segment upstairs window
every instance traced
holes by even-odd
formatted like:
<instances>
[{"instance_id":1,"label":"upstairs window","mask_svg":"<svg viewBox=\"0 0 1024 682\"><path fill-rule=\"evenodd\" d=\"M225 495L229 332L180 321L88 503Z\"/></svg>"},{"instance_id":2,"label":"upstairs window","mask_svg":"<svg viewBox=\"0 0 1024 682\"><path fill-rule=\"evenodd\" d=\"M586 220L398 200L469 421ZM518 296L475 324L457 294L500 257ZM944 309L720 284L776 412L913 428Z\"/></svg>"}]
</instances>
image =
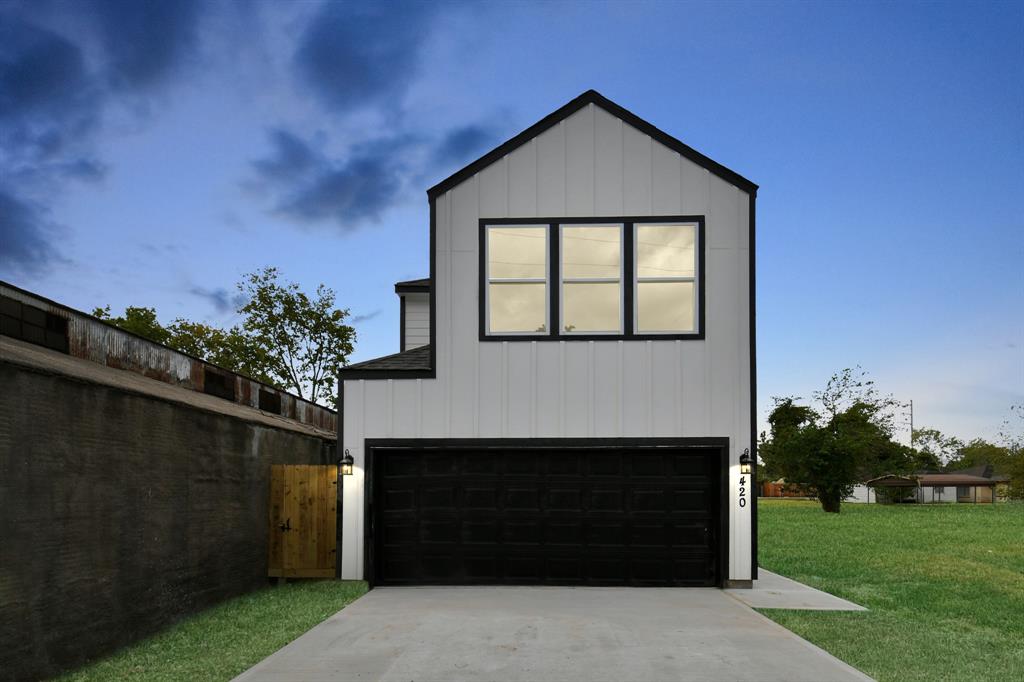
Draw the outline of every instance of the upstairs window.
<instances>
[{"instance_id":1,"label":"upstairs window","mask_svg":"<svg viewBox=\"0 0 1024 682\"><path fill-rule=\"evenodd\" d=\"M621 334L623 327L622 304L622 225L562 225L560 249L561 259L561 332L565 334Z\"/></svg>"},{"instance_id":2,"label":"upstairs window","mask_svg":"<svg viewBox=\"0 0 1024 682\"><path fill-rule=\"evenodd\" d=\"M547 333L549 329L548 318L548 225L502 225L486 227L485 246L487 330L489 334L513 335L522 334L534 335Z\"/></svg>"},{"instance_id":3,"label":"upstairs window","mask_svg":"<svg viewBox=\"0 0 1024 682\"><path fill-rule=\"evenodd\" d=\"M688 217L543 219L535 220L504 219L480 222L481 275L480 286L480 338L493 340L624 339L703 339L703 216Z\"/></svg>"},{"instance_id":4,"label":"upstairs window","mask_svg":"<svg viewBox=\"0 0 1024 682\"><path fill-rule=\"evenodd\" d=\"M697 308L696 301L697 248L697 224L636 224L635 229L636 276L635 283L635 332L640 333L666 334L696 331Z\"/></svg>"}]
</instances>

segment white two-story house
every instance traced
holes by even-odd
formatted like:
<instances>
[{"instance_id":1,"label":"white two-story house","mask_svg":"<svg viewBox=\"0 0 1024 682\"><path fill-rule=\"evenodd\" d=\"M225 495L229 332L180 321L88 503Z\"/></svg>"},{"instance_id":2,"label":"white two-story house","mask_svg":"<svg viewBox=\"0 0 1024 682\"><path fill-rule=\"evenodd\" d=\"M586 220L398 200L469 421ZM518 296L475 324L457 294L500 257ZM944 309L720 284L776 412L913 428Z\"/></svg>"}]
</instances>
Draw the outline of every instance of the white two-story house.
<instances>
[{"instance_id":1,"label":"white two-story house","mask_svg":"<svg viewBox=\"0 0 1024 682\"><path fill-rule=\"evenodd\" d=\"M756 523L751 466L755 444L754 230L756 185L590 90L427 191L430 211L430 278L395 285L403 303L401 353L346 367L342 372L339 448L354 459L352 475L343 476L340 576L381 585L444 584L531 584L669 586L749 586L756 573Z\"/></svg>"}]
</instances>

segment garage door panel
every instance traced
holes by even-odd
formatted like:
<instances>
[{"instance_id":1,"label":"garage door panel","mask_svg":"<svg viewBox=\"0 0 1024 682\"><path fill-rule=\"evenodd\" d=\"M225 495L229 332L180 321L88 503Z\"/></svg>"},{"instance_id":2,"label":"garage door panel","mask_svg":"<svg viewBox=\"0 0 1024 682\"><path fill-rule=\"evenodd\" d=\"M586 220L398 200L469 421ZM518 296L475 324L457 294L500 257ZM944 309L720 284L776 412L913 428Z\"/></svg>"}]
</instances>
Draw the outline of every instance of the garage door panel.
<instances>
[{"instance_id":1,"label":"garage door panel","mask_svg":"<svg viewBox=\"0 0 1024 682\"><path fill-rule=\"evenodd\" d=\"M565 476L580 476L583 472L581 464L581 457L575 453L553 452L546 457L548 475L555 478Z\"/></svg>"},{"instance_id":2,"label":"garage door panel","mask_svg":"<svg viewBox=\"0 0 1024 682\"><path fill-rule=\"evenodd\" d=\"M390 511L412 511L416 509L415 490L411 488L394 488L396 489L385 490L383 502L386 508Z\"/></svg>"},{"instance_id":3,"label":"garage door panel","mask_svg":"<svg viewBox=\"0 0 1024 682\"><path fill-rule=\"evenodd\" d=\"M430 453L424 457L423 466L423 476L456 476L460 471L458 454L453 452L441 452L439 453Z\"/></svg>"},{"instance_id":4,"label":"garage door panel","mask_svg":"<svg viewBox=\"0 0 1024 682\"><path fill-rule=\"evenodd\" d=\"M459 448L442 451L375 451L373 476L376 527L374 571L377 582L390 584L712 585L716 579L717 482L718 450L546 449L519 451L509 449Z\"/></svg>"},{"instance_id":5,"label":"garage door panel","mask_svg":"<svg viewBox=\"0 0 1024 682\"><path fill-rule=\"evenodd\" d=\"M504 510L513 510L539 511L540 505L540 499L539 490L535 487L526 487L525 483L515 483L508 486L504 499Z\"/></svg>"},{"instance_id":6,"label":"garage door panel","mask_svg":"<svg viewBox=\"0 0 1024 682\"><path fill-rule=\"evenodd\" d=\"M559 583L576 584L583 582L584 578L584 564L579 558L573 557L549 557L547 560L547 568L546 573L549 582L557 584Z\"/></svg>"},{"instance_id":7,"label":"garage door panel","mask_svg":"<svg viewBox=\"0 0 1024 682\"><path fill-rule=\"evenodd\" d=\"M666 464L666 455L659 453L652 454L640 453L635 453L627 456L626 460L630 469L630 475L633 477L653 477L662 478L668 474L668 468Z\"/></svg>"},{"instance_id":8,"label":"garage door panel","mask_svg":"<svg viewBox=\"0 0 1024 682\"><path fill-rule=\"evenodd\" d=\"M614 513L619 514L624 511L624 490L620 487L594 486L587 497L588 503L587 511L598 513Z\"/></svg>"},{"instance_id":9,"label":"garage door panel","mask_svg":"<svg viewBox=\"0 0 1024 682\"><path fill-rule=\"evenodd\" d=\"M420 556L419 571L426 582L452 582L461 579L463 574L461 558L448 554L425 553Z\"/></svg>"},{"instance_id":10,"label":"garage door panel","mask_svg":"<svg viewBox=\"0 0 1024 682\"><path fill-rule=\"evenodd\" d=\"M704 477L708 478L715 477L717 473L715 467L717 463L710 458L699 458L681 454L674 454L670 456L671 464L671 472L673 476L685 476Z\"/></svg>"},{"instance_id":11,"label":"garage door panel","mask_svg":"<svg viewBox=\"0 0 1024 682\"><path fill-rule=\"evenodd\" d=\"M586 458L589 465L586 472L589 476L598 477L621 477L623 474L623 457L621 453L597 452Z\"/></svg>"},{"instance_id":12,"label":"garage door panel","mask_svg":"<svg viewBox=\"0 0 1024 682\"><path fill-rule=\"evenodd\" d=\"M491 454L484 452L463 452L461 458L462 465L461 470L464 475L487 475L496 476L498 473L498 458Z\"/></svg>"},{"instance_id":13,"label":"garage door panel","mask_svg":"<svg viewBox=\"0 0 1024 682\"><path fill-rule=\"evenodd\" d=\"M463 487L463 502L464 508L473 510L486 511L496 511L499 507L499 497L500 491L496 485L488 487L475 486Z\"/></svg>"},{"instance_id":14,"label":"garage door panel","mask_svg":"<svg viewBox=\"0 0 1024 682\"><path fill-rule=\"evenodd\" d=\"M678 513L695 512L706 514L710 514L710 490L679 489L675 489L672 494L672 507L674 511Z\"/></svg>"},{"instance_id":15,"label":"garage door panel","mask_svg":"<svg viewBox=\"0 0 1024 682\"><path fill-rule=\"evenodd\" d=\"M662 516L667 510L668 503L666 490L657 488L648 489L642 488L634 488L631 492L630 500L631 506L631 510L636 513L656 513Z\"/></svg>"},{"instance_id":16,"label":"garage door panel","mask_svg":"<svg viewBox=\"0 0 1024 682\"><path fill-rule=\"evenodd\" d=\"M672 527L670 536L672 545L681 548L692 548L700 550L709 550L712 545L713 534L708 521L704 523L674 524Z\"/></svg>"},{"instance_id":17,"label":"garage door panel","mask_svg":"<svg viewBox=\"0 0 1024 682\"><path fill-rule=\"evenodd\" d=\"M465 577L467 583L492 583L499 582L501 578L498 568L500 563L496 555L467 554L464 559Z\"/></svg>"},{"instance_id":18,"label":"garage door panel","mask_svg":"<svg viewBox=\"0 0 1024 682\"><path fill-rule=\"evenodd\" d=\"M479 545L483 544L496 545L500 543L501 535L501 524L497 521L462 521L462 543L472 545Z\"/></svg>"},{"instance_id":19,"label":"garage door panel","mask_svg":"<svg viewBox=\"0 0 1024 682\"><path fill-rule=\"evenodd\" d=\"M596 548L606 547L615 548L620 548L625 544L627 536L627 528L625 522L593 522L588 525L586 536L588 546Z\"/></svg>"},{"instance_id":20,"label":"garage door panel","mask_svg":"<svg viewBox=\"0 0 1024 682\"><path fill-rule=\"evenodd\" d=\"M382 465L383 469L382 474L387 477L418 476L420 472L422 457L411 453L394 453L383 460Z\"/></svg>"},{"instance_id":21,"label":"garage door panel","mask_svg":"<svg viewBox=\"0 0 1024 682\"><path fill-rule=\"evenodd\" d=\"M454 545L458 544L461 533L460 524L457 519L452 519L442 520L437 520L421 521L419 525L419 542L423 545Z\"/></svg>"},{"instance_id":22,"label":"garage door panel","mask_svg":"<svg viewBox=\"0 0 1024 682\"><path fill-rule=\"evenodd\" d=\"M503 467L502 471L507 475L512 476L534 476L540 473L538 469L540 458L539 453L529 452L522 453L512 452L504 452L502 459Z\"/></svg>"},{"instance_id":23,"label":"garage door panel","mask_svg":"<svg viewBox=\"0 0 1024 682\"><path fill-rule=\"evenodd\" d=\"M511 582L540 582L545 562L542 556L515 555L507 556L504 563L505 567L504 577Z\"/></svg>"},{"instance_id":24,"label":"garage door panel","mask_svg":"<svg viewBox=\"0 0 1024 682\"><path fill-rule=\"evenodd\" d=\"M538 545L542 543L543 533L543 524L535 520L526 520L524 521L507 521L503 524L501 540L504 544L519 545Z\"/></svg>"},{"instance_id":25,"label":"garage door panel","mask_svg":"<svg viewBox=\"0 0 1024 682\"><path fill-rule=\"evenodd\" d=\"M549 520L545 526L545 544L549 546L562 546L575 547L583 545L585 533L585 525L581 522L560 522L556 520Z\"/></svg>"},{"instance_id":26,"label":"garage door panel","mask_svg":"<svg viewBox=\"0 0 1024 682\"><path fill-rule=\"evenodd\" d=\"M573 488L559 486L548 488L545 500L545 509L549 511L556 511L579 512L583 510L583 489L579 487Z\"/></svg>"},{"instance_id":27,"label":"garage door panel","mask_svg":"<svg viewBox=\"0 0 1024 682\"><path fill-rule=\"evenodd\" d=\"M420 488L419 505L421 509L446 510L452 510L456 509L456 490L455 486L450 484L441 486L434 485L430 485Z\"/></svg>"},{"instance_id":28,"label":"garage door panel","mask_svg":"<svg viewBox=\"0 0 1024 682\"><path fill-rule=\"evenodd\" d=\"M629 527L628 534L628 543L630 547L657 548L667 547L671 542L670 538L669 527L661 523L648 524L635 522Z\"/></svg>"},{"instance_id":29,"label":"garage door panel","mask_svg":"<svg viewBox=\"0 0 1024 682\"><path fill-rule=\"evenodd\" d=\"M402 548L417 543L419 538L419 524L413 520L409 520L404 522L387 522L380 524L380 531L382 535L382 542L385 547L392 548Z\"/></svg>"}]
</instances>

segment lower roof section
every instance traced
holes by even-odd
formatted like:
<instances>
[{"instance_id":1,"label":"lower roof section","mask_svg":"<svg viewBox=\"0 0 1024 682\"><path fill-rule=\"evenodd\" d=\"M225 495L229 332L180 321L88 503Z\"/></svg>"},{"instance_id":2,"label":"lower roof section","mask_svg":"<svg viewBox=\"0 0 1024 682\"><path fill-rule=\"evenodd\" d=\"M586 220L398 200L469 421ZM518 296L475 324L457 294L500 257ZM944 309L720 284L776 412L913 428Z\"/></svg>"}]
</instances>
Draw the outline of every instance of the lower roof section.
<instances>
[{"instance_id":1,"label":"lower roof section","mask_svg":"<svg viewBox=\"0 0 1024 682\"><path fill-rule=\"evenodd\" d=\"M433 372L431 364L431 345L424 345L406 351L369 360L344 367L340 373L341 380L370 379L400 379L433 378Z\"/></svg>"}]
</instances>

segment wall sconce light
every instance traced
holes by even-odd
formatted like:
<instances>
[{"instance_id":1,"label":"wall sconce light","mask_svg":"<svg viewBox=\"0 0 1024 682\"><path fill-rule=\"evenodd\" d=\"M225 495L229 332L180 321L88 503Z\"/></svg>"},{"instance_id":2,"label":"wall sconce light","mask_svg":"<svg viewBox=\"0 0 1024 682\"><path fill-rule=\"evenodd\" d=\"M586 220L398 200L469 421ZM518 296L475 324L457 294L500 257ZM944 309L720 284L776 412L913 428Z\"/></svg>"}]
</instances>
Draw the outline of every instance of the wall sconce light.
<instances>
[{"instance_id":1,"label":"wall sconce light","mask_svg":"<svg viewBox=\"0 0 1024 682\"><path fill-rule=\"evenodd\" d=\"M739 459L740 467L740 473L749 475L752 471L752 457L751 459L749 448L745 448Z\"/></svg>"},{"instance_id":2,"label":"wall sconce light","mask_svg":"<svg viewBox=\"0 0 1024 682\"><path fill-rule=\"evenodd\" d=\"M348 449L344 449L344 455L339 460L339 464L340 474L344 476L352 475L353 471L354 459Z\"/></svg>"}]
</instances>

